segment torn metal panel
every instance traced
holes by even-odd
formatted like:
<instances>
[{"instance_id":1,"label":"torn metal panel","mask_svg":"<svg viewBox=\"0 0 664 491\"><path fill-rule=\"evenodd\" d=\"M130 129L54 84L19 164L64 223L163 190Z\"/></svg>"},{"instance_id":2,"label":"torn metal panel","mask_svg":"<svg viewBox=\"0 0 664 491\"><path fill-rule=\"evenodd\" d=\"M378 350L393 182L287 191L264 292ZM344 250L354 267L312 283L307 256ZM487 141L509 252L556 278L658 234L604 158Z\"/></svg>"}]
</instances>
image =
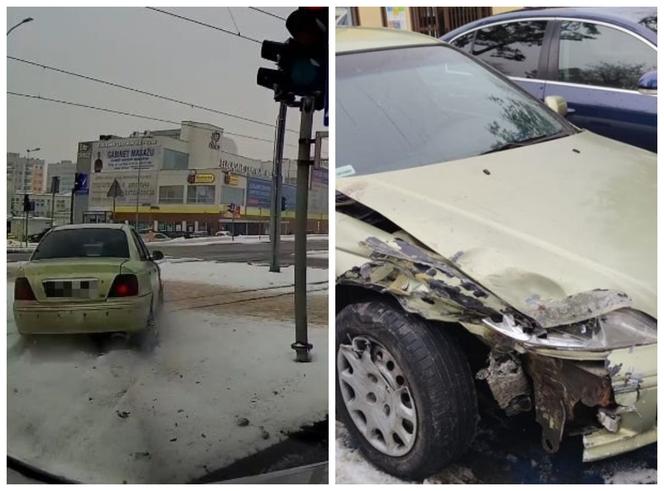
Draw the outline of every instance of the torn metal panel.
<instances>
[{"instance_id":1,"label":"torn metal panel","mask_svg":"<svg viewBox=\"0 0 664 491\"><path fill-rule=\"evenodd\" d=\"M574 408L579 402L589 407L607 407L614 404L610 377L607 371L600 375L594 369L586 370L582 363L542 356L531 353L526 355L528 373L533 381L533 389L535 401L536 419L542 428L542 443L545 450L552 453L558 450L567 422L572 421L574 417Z\"/></svg>"},{"instance_id":2,"label":"torn metal panel","mask_svg":"<svg viewBox=\"0 0 664 491\"><path fill-rule=\"evenodd\" d=\"M613 290L595 289L568 296L564 298L544 301L536 297L529 298L526 302L529 308L523 312L535 320L541 327L550 328L562 325L569 325L595 318L613 311L631 306L631 300L628 295L622 292Z\"/></svg>"},{"instance_id":3,"label":"torn metal panel","mask_svg":"<svg viewBox=\"0 0 664 491\"><path fill-rule=\"evenodd\" d=\"M506 411L507 416L532 410L531 387L519 359L506 354L491 352L488 358L489 366L479 371L475 377L479 380L485 380L488 384L490 389L500 408Z\"/></svg>"},{"instance_id":4,"label":"torn metal panel","mask_svg":"<svg viewBox=\"0 0 664 491\"><path fill-rule=\"evenodd\" d=\"M374 237L370 237L362 244L370 250L371 261L349 271L339 277L338 283L358 285L393 295L407 311L417 313L428 319L452 322L479 322L486 317L500 321L505 314L520 318L521 326L528 326L530 321L466 275L455 266L444 258L423 248L397 238L386 243Z\"/></svg>"}]
</instances>

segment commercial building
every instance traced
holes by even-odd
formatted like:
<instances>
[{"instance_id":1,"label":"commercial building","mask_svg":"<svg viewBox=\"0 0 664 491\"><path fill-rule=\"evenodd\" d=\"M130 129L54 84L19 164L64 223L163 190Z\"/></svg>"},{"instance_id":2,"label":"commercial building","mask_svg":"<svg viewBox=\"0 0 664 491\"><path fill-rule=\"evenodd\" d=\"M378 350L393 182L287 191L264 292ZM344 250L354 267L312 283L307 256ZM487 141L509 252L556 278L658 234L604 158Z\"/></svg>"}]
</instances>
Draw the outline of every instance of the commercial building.
<instances>
[{"instance_id":1,"label":"commercial building","mask_svg":"<svg viewBox=\"0 0 664 491\"><path fill-rule=\"evenodd\" d=\"M182 231L215 233L221 230L244 234L267 234L270 212L272 162L254 159L229 152L234 146L223 135L223 129L209 124L184 121L178 129L134 133L128 137L104 135L99 140L78 143L77 172L88 175L87 193L75 196L74 207L75 221L92 222L112 220L137 223L139 230ZM309 196L309 232L327 233L327 168L312 169ZM292 232L296 197L295 193L296 163L285 158L283 165L283 195L286 199L286 208L282 213L282 233Z\"/></svg>"},{"instance_id":2,"label":"commercial building","mask_svg":"<svg viewBox=\"0 0 664 491\"><path fill-rule=\"evenodd\" d=\"M336 7L336 26L384 27L408 30L423 33L434 37L438 37L469 22L499 13L516 9L519 7Z\"/></svg>"}]
</instances>

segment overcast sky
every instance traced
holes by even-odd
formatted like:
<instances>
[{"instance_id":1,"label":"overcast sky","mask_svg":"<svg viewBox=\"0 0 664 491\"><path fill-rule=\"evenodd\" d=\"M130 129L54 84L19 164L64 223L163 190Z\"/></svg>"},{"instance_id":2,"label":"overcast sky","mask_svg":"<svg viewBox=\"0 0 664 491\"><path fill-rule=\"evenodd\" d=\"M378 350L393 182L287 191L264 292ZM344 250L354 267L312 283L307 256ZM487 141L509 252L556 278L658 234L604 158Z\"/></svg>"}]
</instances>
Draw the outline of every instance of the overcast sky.
<instances>
[{"instance_id":1,"label":"overcast sky","mask_svg":"<svg viewBox=\"0 0 664 491\"><path fill-rule=\"evenodd\" d=\"M260 45L243 39L142 8L22 8L7 8L8 29L27 16L36 19L12 31L7 40L7 54L50 65L274 124L278 107L272 98L272 92L256 85L256 72L259 66L271 67L271 63L260 58ZM134 130L170 129L174 125L41 101L7 96L7 151L24 154L27 148L41 147L37 156L49 162L76 160L76 142L97 139L100 134L127 136ZM232 132L270 139L274 137L274 129L145 96L7 60L7 89L11 91L115 109L176 121L189 120L214 124ZM283 21L246 8L232 8L232 13L241 33L256 39L285 40L289 36ZM235 30L228 8L169 8L164 9L230 30ZM272 144L232 136L239 153L251 157L266 159L272 158ZM299 111L289 108L288 128L298 130ZM264 8L286 18L293 8ZM322 129L322 112L316 112L314 129ZM296 147L286 146L285 157L296 157ZM287 133L287 144L297 144L297 134Z\"/></svg>"}]
</instances>

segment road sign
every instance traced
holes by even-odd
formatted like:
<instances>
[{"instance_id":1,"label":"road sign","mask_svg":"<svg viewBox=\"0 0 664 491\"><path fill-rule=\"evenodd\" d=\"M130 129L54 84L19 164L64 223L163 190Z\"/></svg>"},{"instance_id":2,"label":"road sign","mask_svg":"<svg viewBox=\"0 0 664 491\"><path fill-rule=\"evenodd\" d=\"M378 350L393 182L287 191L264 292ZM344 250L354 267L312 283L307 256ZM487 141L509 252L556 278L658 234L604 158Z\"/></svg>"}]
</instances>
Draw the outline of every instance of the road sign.
<instances>
[{"instance_id":1,"label":"road sign","mask_svg":"<svg viewBox=\"0 0 664 491\"><path fill-rule=\"evenodd\" d=\"M112 198L122 197L124 194L120 185L117 179L115 179L109 189L107 193L107 197Z\"/></svg>"}]
</instances>

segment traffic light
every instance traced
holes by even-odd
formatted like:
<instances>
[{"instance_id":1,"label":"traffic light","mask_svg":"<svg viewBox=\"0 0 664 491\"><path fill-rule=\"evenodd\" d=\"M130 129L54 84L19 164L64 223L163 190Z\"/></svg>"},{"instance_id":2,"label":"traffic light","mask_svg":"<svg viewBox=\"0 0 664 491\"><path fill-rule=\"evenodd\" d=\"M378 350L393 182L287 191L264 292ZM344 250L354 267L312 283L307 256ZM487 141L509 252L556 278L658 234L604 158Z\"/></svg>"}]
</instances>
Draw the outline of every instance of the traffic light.
<instances>
[{"instance_id":1,"label":"traffic light","mask_svg":"<svg viewBox=\"0 0 664 491\"><path fill-rule=\"evenodd\" d=\"M292 37L284 42L262 41L261 57L277 63L278 70L260 67L257 74L257 84L274 91L276 101L292 104L296 96L314 96L316 110L322 109L324 105L328 67L328 7L301 7L289 15L285 25Z\"/></svg>"},{"instance_id":2,"label":"traffic light","mask_svg":"<svg viewBox=\"0 0 664 491\"><path fill-rule=\"evenodd\" d=\"M24 196L23 206L23 210L24 212L28 212L31 211L31 206L32 208L31 202L28 195L26 193Z\"/></svg>"},{"instance_id":3,"label":"traffic light","mask_svg":"<svg viewBox=\"0 0 664 491\"><path fill-rule=\"evenodd\" d=\"M286 210L286 206L287 202L286 197L282 196L281 199L281 211L285 211Z\"/></svg>"}]
</instances>

